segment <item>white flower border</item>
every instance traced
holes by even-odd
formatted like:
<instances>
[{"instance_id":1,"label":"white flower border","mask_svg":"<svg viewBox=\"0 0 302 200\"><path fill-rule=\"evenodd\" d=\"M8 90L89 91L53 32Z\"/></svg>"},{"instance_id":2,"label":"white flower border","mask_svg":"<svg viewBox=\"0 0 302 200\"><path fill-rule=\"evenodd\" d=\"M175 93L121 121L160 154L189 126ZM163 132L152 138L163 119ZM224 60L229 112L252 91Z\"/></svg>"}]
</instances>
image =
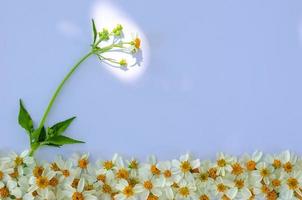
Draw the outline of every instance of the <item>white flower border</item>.
<instances>
[{"instance_id":1,"label":"white flower border","mask_svg":"<svg viewBox=\"0 0 302 200\"><path fill-rule=\"evenodd\" d=\"M275 155L271 155L256 151L252 155L246 154L239 158L221 153L217 154L217 159L213 161L194 159L191 155L187 154L171 161L157 161L154 156L149 157L147 162L142 163L134 159L127 160L116 154L111 160L102 160L92 164L89 160L88 154L80 155L75 155L68 159L64 159L59 155L52 163L40 162L29 156L28 150L20 154L12 153L0 158L0 199L5 200L13 199L18 200L95 200L99 199L105 200L198 200L221 199L225 200L234 199L244 199L249 200L261 198L271 200L279 199L286 200L294 199L302 200L302 158L288 151Z\"/></svg>"}]
</instances>

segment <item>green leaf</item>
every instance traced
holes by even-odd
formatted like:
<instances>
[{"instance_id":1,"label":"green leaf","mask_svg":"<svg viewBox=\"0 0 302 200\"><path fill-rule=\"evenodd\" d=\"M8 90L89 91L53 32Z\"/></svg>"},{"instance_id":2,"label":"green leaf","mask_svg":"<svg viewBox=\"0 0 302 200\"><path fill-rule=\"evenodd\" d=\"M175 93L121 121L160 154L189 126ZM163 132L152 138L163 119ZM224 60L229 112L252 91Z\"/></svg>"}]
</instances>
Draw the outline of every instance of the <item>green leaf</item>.
<instances>
[{"instance_id":1,"label":"green leaf","mask_svg":"<svg viewBox=\"0 0 302 200\"><path fill-rule=\"evenodd\" d=\"M93 18L92 20L93 34L93 44L95 44L97 37L97 31L96 26Z\"/></svg>"},{"instance_id":2,"label":"green leaf","mask_svg":"<svg viewBox=\"0 0 302 200\"><path fill-rule=\"evenodd\" d=\"M41 139L44 137L43 132L45 132L45 131L44 127L40 127L42 128L39 128L35 130L31 133L31 141L32 139L31 143L37 143L40 139L41 132L42 134Z\"/></svg>"},{"instance_id":3,"label":"green leaf","mask_svg":"<svg viewBox=\"0 0 302 200\"><path fill-rule=\"evenodd\" d=\"M29 114L25 108L23 104L21 98L20 101L20 108L19 112L18 121L21 127L22 127L26 130L27 130L28 133L31 133L33 130L33 122L30 115Z\"/></svg>"},{"instance_id":4,"label":"green leaf","mask_svg":"<svg viewBox=\"0 0 302 200\"><path fill-rule=\"evenodd\" d=\"M50 137L60 135L68 128L71 123L76 117L71 117L73 118L70 118L64 121L60 122L56 124L50 128L52 130L50 131L48 132L52 134L49 135Z\"/></svg>"},{"instance_id":5,"label":"green leaf","mask_svg":"<svg viewBox=\"0 0 302 200\"><path fill-rule=\"evenodd\" d=\"M46 144L49 145L49 144L52 145L61 146L65 144L69 144L84 143L83 141L76 140L65 136L59 135L60 136L56 136L51 138L46 141Z\"/></svg>"},{"instance_id":6,"label":"green leaf","mask_svg":"<svg viewBox=\"0 0 302 200\"><path fill-rule=\"evenodd\" d=\"M38 140L40 142L42 142L46 140L46 132L44 127L43 127L40 132Z\"/></svg>"}]
</instances>

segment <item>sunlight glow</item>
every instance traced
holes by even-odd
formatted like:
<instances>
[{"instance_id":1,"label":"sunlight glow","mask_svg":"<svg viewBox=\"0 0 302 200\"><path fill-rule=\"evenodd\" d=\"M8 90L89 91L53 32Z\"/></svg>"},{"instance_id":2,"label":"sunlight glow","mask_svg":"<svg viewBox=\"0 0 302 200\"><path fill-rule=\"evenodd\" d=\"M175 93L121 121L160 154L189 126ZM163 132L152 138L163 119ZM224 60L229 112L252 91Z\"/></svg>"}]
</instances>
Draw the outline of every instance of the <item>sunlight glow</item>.
<instances>
[{"instance_id":1,"label":"sunlight glow","mask_svg":"<svg viewBox=\"0 0 302 200\"><path fill-rule=\"evenodd\" d=\"M121 57L126 59L130 65L127 70L123 70L119 68L110 67L109 65L105 64L107 69L113 74L117 76L122 81L132 82L138 79L146 70L148 64L150 51L149 50L149 44L147 39L145 35L138 25L121 10L115 6L108 2L98 2L93 6L92 13L92 17L95 21L98 31L105 27L112 30L117 24L121 24L124 28L124 35L126 40L132 40L136 35L140 37L142 41L141 45L142 53L138 56L142 59L140 63L135 63L135 59L130 55L128 55ZM113 58L117 59L117 60L121 59L120 53L113 52L105 55L109 55Z\"/></svg>"}]
</instances>

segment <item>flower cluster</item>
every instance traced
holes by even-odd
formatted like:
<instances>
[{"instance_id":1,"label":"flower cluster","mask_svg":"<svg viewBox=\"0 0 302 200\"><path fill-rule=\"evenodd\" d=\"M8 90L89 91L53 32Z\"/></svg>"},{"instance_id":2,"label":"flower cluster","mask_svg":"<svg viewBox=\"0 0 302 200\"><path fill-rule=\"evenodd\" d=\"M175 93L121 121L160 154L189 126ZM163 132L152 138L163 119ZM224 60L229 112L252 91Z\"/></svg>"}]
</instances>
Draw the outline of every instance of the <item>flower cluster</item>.
<instances>
[{"instance_id":1,"label":"flower cluster","mask_svg":"<svg viewBox=\"0 0 302 200\"><path fill-rule=\"evenodd\" d=\"M91 163L87 154L81 155L75 155L68 159L63 159L60 155L52 162L39 162L29 155L28 150L18 155L14 153L0 158L0 200L7 200L11 199L20 200L95 200L99 199L104 200L194 200L224 199L223 200L237 199L250 200L259 198L271 200L280 199L286 200L293 199L302 199L302 159L287 151L281 153L277 155L264 155L260 152L255 152L251 155L245 155L239 158L220 153L214 161L203 161L193 158L188 154L182 156L178 159L170 161L157 161L155 157L150 157L147 162L141 163L135 159L126 160L117 154L110 160L97 161L95 165Z\"/></svg>"},{"instance_id":2,"label":"flower cluster","mask_svg":"<svg viewBox=\"0 0 302 200\"><path fill-rule=\"evenodd\" d=\"M98 57L101 61L106 62L112 66L123 67L125 68L129 66L127 59L123 57L118 59L116 58L112 58L112 52L118 51L120 55L120 53L124 53L125 55L129 54L135 57L135 54L140 51L141 45L141 39L137 36L132 36L132 39L128 41L125 39L123 31L123 26L119 24L114 28L110 31L106 28L104 28L100 31L98 31L93 20L93 24L94 40L92 46L93 51ZM108 52L110 56L107 56ZM132 65L136 63L131 63ZM138 62L137 60L134 62Z\"/></svg>"}]
</instances>

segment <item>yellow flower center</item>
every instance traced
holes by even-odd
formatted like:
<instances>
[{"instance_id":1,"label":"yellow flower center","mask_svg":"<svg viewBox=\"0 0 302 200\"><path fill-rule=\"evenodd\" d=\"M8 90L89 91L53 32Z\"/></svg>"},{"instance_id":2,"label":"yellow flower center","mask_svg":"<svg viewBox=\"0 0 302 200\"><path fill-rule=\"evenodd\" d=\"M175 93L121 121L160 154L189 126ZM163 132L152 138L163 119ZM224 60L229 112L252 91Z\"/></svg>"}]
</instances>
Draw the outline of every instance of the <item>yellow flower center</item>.
<instances>
[{"instance_id":1,"label":"yellow flower center","mask_svg":"<svg viewBox=\"0 0 302 200\"><path fill-rule=\"evenodd\" d=\"M172 172L169 170L165 170L163 174L165 178L170 178L172 176Z\"/></svg>"},{"instance_id":2,"label":"yellow flower center","mask_svg":"<svg viewBox=\"0 0 302 200\"><path fill-rule=\"evenodd\" d=\"M273 164L272 164L275 169L276 169L280 168L282 164L280 160L275 159L273 162Z\"/></svg>"},{"instance_id":3,"label":"yellow flower center","mask_svg":"<svg viewBox=\"0 0 302 200\"><path fill-rule=\"evenodd\" d=\"M84 200L84 198L83 194L79 192L75 192L74 194L73 192L72 199L73 200Z\"/></svg>"},{"instance_id":4,"label":"yellow flower center","mask_svg":"<svg viewBox=\"0 0 302 200\"><path fill-rule=\"evenodd\" d=\"M69 177L70 175L70 174L69 170L63 170L62 173L65 177Z\"/></svg>"},{"instance_id":5,"label":"yellow flower center","mask_svg":"<svg viewBox=\"0 0 302 200\"><path fill-rule=\"evenodd\" d=\"M180 195L185 196L183 197L187 197L190 193L188 187L181 187L179 190Z\"/></svg>"},{"instance_id":6,"label":"yellow flower center","mask_svg":"<svg viewBox=\"0 0 302 200\"><path fill-rule=\"evenodd\" d=\"M244 180L240 179L235 181L235 185L238 189L242 189L245 185Z\"/></svg>"},{"instance_id":7,"label":"yellow flower center","mask_svg":"<svg viewBox=\"0 0 302 200\"><path fill-rule=\"evenodd\" d=\"M10 174L9 175L13 178L17 178L19 175L18 169L16 168L14 168L14 172Z\"/></svg>"},{"instance_id":8,"label":"yellow flower center","mask_svg":"<svg viewBox=\"0 0 302 200\"><path fill-rule=\"evenodd\" d=\"M217 169L215 168L210 168L208 171L208 173L209 177L210 177L215 180L218 176L217 173Z\"/></svg>"},{"instance_id":9,"label":"yellow flower center","mask_svg":"<svg viewBox=\"0 0 302 200\"><path fill-rule=\"evenodd\" d=\"M44 168L40 166L36 166L33 171L33 174L36 178L42 176L42 174L44 170Z\"/></svg>"},{"instance_id":10,"label":"yellow flower center","mask_svg":"<svg viewBox=\"0 0 302 200\"><path fill-rule=\"evenodd\" d=\"M295 190L299 188L299 183L297 179L293 178L289 178L287 181L287 182L288 187L292 190Z\"/></svg>"},{"instance_id":11,"label":"yellow flower center","mask_svg":"<svg viewBox=\"0 0 302 200\"><path fill-rule=\"evenodd\" d=\"M0 180L2 180L4 176L4 174L1 170L0 172Z\"/></svg>"},{"instance_id":12,"label":"yellow flower center","mask_svg":"<svg viewBox=\"0 0 302 200\"><path fill-rule=\"evenodd\" d=\"M160 174L160 170L155 166L157 165L151 165L150 170L153 175L159 175Z\"/></svg>"},{"instance_id":13,"label":"yellow flower center","mask_svg":"<svg viewBox=\"0 0 302 200\"><path fill-rule=\"evenodd\" d=\"M210 200L208 196L204 194L205 195L201 195L199 198L199 200Z\"/></svg>"},{"instance_id":14,"label":"yellow flower center","mask_svg":"<svg viewBox=\"0 0 302 200\"><path fill-rule=\"evenodd\" d=\"M150 190L153 188L153 185L151 181L150 180L146 180L148 181L145 181L143 185L144 185L145 189Z\"/></svg>"},{"instance_id":15,"label":"yellow flower center","mask_svg":"<svg viewBox=\"0 0 302 200\"><path fill-rule=\"evenodd\" d=\"M6 187L2 187L0 190L0 196L1 198L5 198L9 197L10 194L8 188Z\"/></svg>"},{"instance_id":16,"label":"yellow flower center","mask_svg":"<svg viewBox=\"0 0 302 200\"><path fill-rule=\"evenodd\" d=\"M217 191L220 192L224 192L228 189L227 188L224 184L221 183L217 185Z\"/></svg>"},{"instance_id":17,"label":"yellow flower center","mask_svg":"<svg viewBox=\"0 0 302 200\"><path fill-rule=\"evenodd\" d=\"M286 171L288 173L292 172L293 168L293 165L289 162L288 162L284 164L283 167L284 171Z\"/></svg>"},{"instance_id":18,"label":"yellow flower center","mask_svg":"<svg viewBox=\"0 0 302 200\"><path fill-rule=\"evenodd\" d=\"M97 176L97 180L103 182L103 184L106 180L106 175L102 174L101 174Z\"/></svg>"},{"instance_id":19,"label":"yellow flower center","mask_svg":"<svg viewBox=\"0 0 302 200\"><path fill-rule=\"evenodd\" d=\"M224 200L229 200L231 199L224 194L221 199Z\"/></svg>"},{"instance_id":20,"label":"yellow flower center","mask_svg":"<svg viewBox=\"0 0 302 200\"><path fill-rule=\"evenodd\" d=\"M55 178L50 179L49 184L50 186L55 187L57 186L59 182L57 178L53 177Z\"/></svg>"},{"instance_id":21,"label":"yellow flower center","mask_svg":"<svg viewBox=\"0 0 302 200\"><path fill-rule=\"evenodd\" d=\"M51 169L54 171L60 171L60 169L56 163L51 163Z\"/></svg>"},{"instance_id":22,"label":"yellow flower center","mask_svg":"<svg viewBox=\"0 0 302 200\"><path fill-rule=\"evenodd\" d=\"M123 194L127 197L130 197L134 195L133 187L129 185L130 186L126 186L123 190Z\"/></svg>"},{"instance_id":23,"label":"yellow flower center","mask_svg":"<svg viewBox=\"0 0 302 200\"><path fill-rule=\"evenodd\" d=\"M226 166L226 162L225 159L221 159L217 160L217 165L220 167L225 167Z\"/></svg>"},{"instance_id":24,"label":"yellow flower center","mask_svg":"<svg viewBox=\"0 0 302 200\"><path fill-rule=\"evenodd\" d=\"M80 180L81 179L75 178L72 183L71 185L73 188L77 188L78 184Z\"/></svg>"},{"instance_id":25,"label":"yellow flower center","mask_svg":"<svg viewBox=\"0 0 302 200\"><path fill-rule=\"evenodd\" d=\"M36 184L39 188L44 189L49 185L49 179L48 181L47 177L41 176L37 178L36 179Z\"/></svg>"},{"instance_id":26,"label":"yellow flower center","mask_svg":"<svg viewBox=\"0 0 302 200\"><path fill-rule=\"evenodd\" d=\"M129 173L126 169L122 168L121 170L120 168L116 174L116 177L120 179L128 179L129 175Z\"/></svg>"},{"instance_id":27,"label":"yellow flower center","mask_svg":"<svg viewBox=\"0 0 302 200\"><path fill-rule=\"evenodd\" d=\"M270 190L267 185L262 185L261 188L262 193L267 194L271 191Z\"/></svg>"},{"instance_id":28,"label":"yellow flower center","mask_svg":"<svg viewBox=\"0 0 302 200\"><path fill-rule=\"evenodd\" d=\"M272 181L272 185L275 187L279 187L281 185L281 181L278 179L273 179Z\"/></svg>"},{"instance_id":29,"label":"yellow flower center","mask_svg":"<svg viewBox=\"0 0 302 200\"><path fill-rule=\"evenodd\" d=\"M82 169L86 169L88 165L88 163L89 163L87 159L80 159L78 162L78 166Z\"/></svg>"},{"instance_id":30,"label":"yellow flower center","mask_svg":"<svg viewBox=\"0 0 302 200\"><path fill-rule=\"evenodd\" d=\"M232 174L237 175L241 175L239 174L243 173L243 169L239 163L236 163L232 165Z\"/></svg>"},{"instance_id":31,"label":"yellow flower center","mask_svg":"<svg viewBox=\"0 0 302 200\"><path fill-rule=\"evenodd\" d=\"M206 173L200 173L199 175L199 179L202 181L207 181L208 180L208 176L210 176Z\"/></svg>"},{"instance_id":32,"label":"yellow flower center","mask_svg":"<svg viewBox=\"0 0 302 200\"><path fill-rule=\"evenodd\" d=\"M246 165L247 170L252 171L256 169L256 162L252 160L251 160L247 162Z\"/></svg>"},{"instance_id":33,"label":"yellow flower center","mask_svg":"<svg viewBox=\"0 0 302 200\"><path fill-rule=\"evenodd\" d=\"M278 196L278 193L277 195L276 191L273 190L268 192L266 197L267 199L268 200L277 200Z\"/></svg>"},{"instance_id":34,"label":"yellow flower center","mask_svg":"<svg viewBox=\"0 0 302 200\"><path fill-rule=\"evenodd\" d=\"M0 196L1 198L5 198L9 197L10 194L8 188L6 187L2 187L0 190Z\"/></svg>"},{"instance_id":35,"label":"yellow flower center","mask_svg":"<svg viewBox=\"0 0 302 200\"><path fill-rule=\"evenodd\" d=\"M112 161L106 161L103 163L103 167L107 170L108 170L112 169L114 165Z\"/></svg>"},{"instance_id":36,"label":"yellow flower center","mask_svg":"<svg viewBox=\"0 0 302 200\"><path fill-rule=\"evenodd\" d=\"M138 169L138 162L136 160L132 160L129 165L129 168L134 169Z\"/></svg>"},{"instance_id":37,"label":"yellow flower center","mask_svg":"<svg viewBox=\"0 0 302 200\"><path fill-rule=\"evenodd\" d=\"M141 41L140 38L136 37L133 42L134 42L134 45L136 49L139 49L141 45Z\"/></svg>"},{"instance_id":38,"label":"yellow flower center","mask_svg":"<svg viewBox=\"0 0 302 200\"><path fill-rule=\"evenodd\" d=\"M267 177L269 174L269 172L267 168L262 168L264 169L261 169L260 173L262 177Z\"/></svg>"},{"instance_id":39,"label":"yellow flower center","mask_svg":"<svg viewBox=\"0 0 302 200\"><path fill-rule=\"evenodd\" d=\"M18 166L22 165L23 163L23 158L18 156L15 158L15 165Z\"/></svg>"},{"instance_id":40,"label":"yellow flower center","mask_svg":"<svg viewBox=\"0 0 302 200\"><path fill-rule=\"evenodd\" d=\"M147 200L158 200L160 198L152 194L148 194L150 195L147 197Z\"/></svg>"},{"instance_id":41,"label":"yellow flower center","mask_svg":"<svg viewBox=\"0 0 302 200\"><path fill-rule=\"evenodd\" d=\"M84 190L89 191L93 190L94 188L95 187L91 184L87 184L86 186L85 184Z\"/></svg>"},{"instance_id":42,"label":"yellow flower center","mask_svg":"<svg viewBox=\"0 0 302 200\"><path fill-rule=\"evenodd\" d=\"M191 170L191 166L189 162L190 161L185 161L181 162L181 163L180 167L182 172L185 173L190 171Z\"/></svg>"},{"instance_id":43,"label":"yellow flower center","mask_svg":"<svg viewBox=\"0 0 302 200\"><path fill-rule=\"evenodd\" d=\"M110 194L112 191L112 189L110 185L106 184L105 183L102 187L102 191L105 193L106 193Z\"/></svg>"}]
</instances>

